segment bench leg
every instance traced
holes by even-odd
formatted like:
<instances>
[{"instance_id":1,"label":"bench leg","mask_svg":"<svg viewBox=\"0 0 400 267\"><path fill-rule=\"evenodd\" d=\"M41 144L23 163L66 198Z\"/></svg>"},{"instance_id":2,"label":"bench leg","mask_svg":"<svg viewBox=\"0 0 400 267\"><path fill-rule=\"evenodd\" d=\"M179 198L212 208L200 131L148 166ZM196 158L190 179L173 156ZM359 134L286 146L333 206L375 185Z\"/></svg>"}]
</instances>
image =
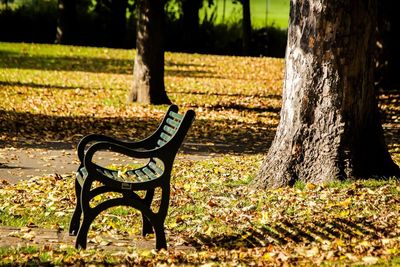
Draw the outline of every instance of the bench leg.
<instances>
[{"instance_id":1,"label":"bench leg","mask_svg":"<svg viewBox=\"0 0 400 267\"><path fill-rule=\"evenodd\" d=\"M80 227L77 235L75 247L78 249L86 249L87 243L87 237L90 226L94 219L95 218L84 216L81 227Z\"/></svg>"},{"instance_id":2,"label":"bench leg","mask_svg":"<svg viewBox=\"0 0 400 267\"><path fill-rule=\"evenodd\" d=\"M75 247L78 248L86 249L88 232L91 224L97 215L94 209L90 207L90 202L92 198L90 196L91 190L91 186L93 182L90 176L87 176L85 181L81 187L79 199L80 205L80 211L84 215L76 238L76 243Z\"/></svg>"},{"instance_id":3,"label":"bench leg","mask_svg":"<svg viewBox=\"0 0 400 267\"><path fill-rule=\"evenodd\" d=\"M166 238L165 234L164 227L163 223L159 224L155 224L154 226L156 238L156 249L158 250L163 249L167 249L167 245Z\"/></svg>"},{"instance_id":4,"label":"bench leg","mask_svg":"<svg viewBox=\"0 0 400 267\"><path fill-rule=\"evenodd\" d=\"M142 236L146 236L146 235L154 233L153 227L151 223L147 218L146 216L142 214L142 220L143 224L142 231Z\"/></svg>"},{"instance_id":5,"label":"bench leg","mask_svg":"<svg viewBox=\"0 0 400 267\"><path fill-rule=\"evenodd\" d=\"M74 236L76 236L79 230L80 226L80 220L82 212L81 207L81 202L80 198L81 192L81 187L77 179L75 181L75 186L76 204L75 209L72 217L70 222L69 231L69 235Z\"/></svg>"},{"instance_id":6,"label":"bench leg","mask_svg":"<svg viewBox=\"0 0 400 267\"><path fill-rule=\"evenodd\" d=\"M154 233L153 226L149 219L142 213L142 236L146 236L146 235ZM154 189L149 189L146 193L144 200L145 203L149 208L150 206L154 196Z\"/></svg>"},{"instance_id":7,"label":"bench leg","mask_svg":"<svg viewBox=\"0 0 400 267\"><path fill-rule=\"evenodd\" d=\"M168 209L169 203L169 197L170 191L169 184L165 185L167 186L162 187L161 201L159 209L153 221L154 228L156 237L156 249L158 250L163 249L167 249L166 237L165 235L164 224Z\"/></svg>"}]
</instances>

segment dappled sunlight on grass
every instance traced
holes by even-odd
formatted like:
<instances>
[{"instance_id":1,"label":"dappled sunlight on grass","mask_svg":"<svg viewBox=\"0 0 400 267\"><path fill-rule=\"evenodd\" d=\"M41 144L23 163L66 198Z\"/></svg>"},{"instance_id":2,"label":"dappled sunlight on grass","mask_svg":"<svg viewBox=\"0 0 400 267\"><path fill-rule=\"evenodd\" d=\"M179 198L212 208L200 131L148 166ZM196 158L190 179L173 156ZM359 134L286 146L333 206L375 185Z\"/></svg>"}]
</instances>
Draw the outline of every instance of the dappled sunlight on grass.
<instances>
[{"instance_id":1,"label":"dappled sunlight on grass","mask_svg":"<svg viewBox=\"0 0 400 267\"><path fill-rule=\"evenodd\" d=\"M183 149L184 153L200 153L197 144L204 144L203 153L211 157L206 160L177 160L172 174L171 203L166 225L170 249L157 253L132 247L121 252L101 250L102 239L89 243L94 249L83 252L74 250L69 243L54 249L40 247L0 249L0 264L17 262L22 264L43 262L60 264L109 263L145 265L164 264L203 264L252 265L256 264L273 265L367 264L398 263L400 256L399 200L400 185L398 180L381 180L351 181L319 185L298 183L292 188L263 191L256 191L249 185L257 174L263 156L274 136L279 119L283 73L283 59L252 58L173 53L166 53L165 82L168 95L182 110L194 109L197 114ZM134 51L130 50L46 45L0 43L0 118L0 145L19 149L54 141L76 144L83 135L96 132L126 139L138 139L146 136L156 128L167 107L132 104L126 105L125 98L131 85ZM12 185L0 182L0 225L52 227L67 228L74 205L73 174L38 177ZM105 212L95 221L90 238L102 234L118 238L136 235L140 232L140 216L133 210L115 208ZM399 92L380 93L379 101L383 116L385 134L392 157L400 164L399 117ZM188 251L176 249L182 245L192 248Z\"/></svg>"},{"instance_id":2,"label":"dappled sunlight on grass","mask_svg":"<svg viewBox=\"0 0 400 267\"><path fill-rule=\"evenodd\" d=\"M0 118L1 125L0 140L8 142L13 139L30 140L34 142L59 141L77 142L80 137L94 131L106 133L121 138L142 138L152 131L165 110L164 106L143 106L135 104L125 105L125 98L131 84L134 53L130 50L122 50L65 46L15 44L1 43L0 48L2 58L0 65L0 85L4 88L0 92L0 97L8 100L0 103L0 109L4 111ZM172 101L184 109L193 108L197 113L197 119L188 137L189 142L218 143L234 147L231 151L241 151L240 146L246 139L255 146L248 151L262 151L271 141L274 129L278 121L283 70L283 60L270 58L248 58L175 53L166 53L165 81L168 94Z\"/></svg>"}]
</instances>

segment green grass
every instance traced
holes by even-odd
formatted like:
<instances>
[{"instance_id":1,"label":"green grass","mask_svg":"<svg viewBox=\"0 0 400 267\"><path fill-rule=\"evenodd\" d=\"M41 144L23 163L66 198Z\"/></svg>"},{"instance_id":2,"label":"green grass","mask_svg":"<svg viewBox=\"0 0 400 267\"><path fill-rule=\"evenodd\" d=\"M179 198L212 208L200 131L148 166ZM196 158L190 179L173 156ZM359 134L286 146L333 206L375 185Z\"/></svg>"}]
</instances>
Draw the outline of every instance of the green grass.
<instances>
[{"instance_id":1,"label":"green grass","mask_svg":"<svg viewBox=\"0 0 400 267\"><path fill-rule=\"evenodd\" d=\"M268 143L272 140L278 122L283 74L283 59L251 58L167 53L165 79L167 94L184 110L190 108L196 110L197 118L187 138L187 142L206 144L210 158L196 161L176 160L173 171L171 203L166 223L170 249L156 253L131 246L122 252L102 251L98 243L90 243L91 249L77 252L70 243L51 249L47 247L0 248L0 265L13 263L37 265L41 263L66 265L112 263L144 265L163 264L204 264L251 265L256 263L268 265L364 265L373 262L395 266L400 257L399 220L398 222L400 185L398 180L369 180L337 182L320 185L297 183L293 188L259 191L250 186L256 176ZM167 107L161 106L125 105L124 99L131 83L134 51L98 48L31 44L0 43L0 98L7 101L0 101L0 141L6 144L5 151L10 154L16 149L57 141L77 143L82 135L99 132L121 138L141 138L153 131ZM62 178L53 175L33 178L14 185L0 184L0 225L17 226L35 225L46 228L60 227L66 230L74 207L73 174L63 174ZM136 210L120 208L106 210L94 223L88 239L98 236L120 237L139 234L141 221ZM391 155L400 163L398 136L385 127ZM398 114L399 108L391 97L380 98L381 107L385 114ZM385 117L385 126L399 123L395 115ZM175 248L180 244L195 246L195 251L181 251ZM194 145L186 147L195 153L202 148Z\"/></svg>"},{"instance_id":2,"label":"green grass","mask_svg":"<svg viewBox=\"0 0 400 267\"><path fill-rule=\"evenodd\" d=\"M252 23L253 28L258 28L268 26L273 26L278 27L284 29L288 27L289 11L289 0L250 0L251 17ZM214 10L216 13L216 23L225 22L232 22L240 20L242 16L242 9L240 4L234 4L229 0L225 0L225 15L224 13L223 4L224 0L216 0L215 2L216 4L210 8L206 6L201 10L200 17L202 18L206 12L209 16Z\"/></svg>"}]
</instances>

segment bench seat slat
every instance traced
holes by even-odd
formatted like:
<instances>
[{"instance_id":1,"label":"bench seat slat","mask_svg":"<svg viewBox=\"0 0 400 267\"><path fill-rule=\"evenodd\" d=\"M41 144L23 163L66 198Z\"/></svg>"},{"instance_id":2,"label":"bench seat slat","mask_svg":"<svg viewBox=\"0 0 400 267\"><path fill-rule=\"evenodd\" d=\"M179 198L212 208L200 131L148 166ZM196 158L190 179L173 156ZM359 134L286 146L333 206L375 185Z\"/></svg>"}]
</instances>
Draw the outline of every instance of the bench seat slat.
<instances>
[{"instance_id":1,"label":"bench seat slat","mask_svg":"<svg viewBox=\"0 0 400 267\"><path fill-rule=\"evenodd\" d=\"M158 177L147 167L146 167L142 169L145 174L152 179L156 179Z\"/></svg>"},{"instance_id":2,"label":"bench seat slat","mask_svg":"<svg viewBox=\"0 0 400 267\"><path fill-rule=\"evenodd\" d=\"M112 176L113 174L114 179L119 180L121 180L121 177L119 177L118 172L114 171L112 171Z\"/></svg>"},{"instance_id":3,"label":"bench seat slat","mask_svg":"<svg viewBox=\"0 0 400 267\"><path fill-rule=\"evenodd\" d=\"M157 145L161 147L162 146L166 144L166 142L161 139L160 138L157 142Z\"/></svg>"},{"instance_id":4,"label":"bench seat slat","mask_svg":"<svg viewBox=\"0 0 400 267\"><path fill-rule=\"evenodd\" d=\"M101 172L105 173L103 174L110 178L114 178L114 176L112 172L108 170L104 170Z\"/></svg>"},{"instance_id":5,"label":"bench seat slat","mask_svg":"<svg viewBox=\"0 0 400 267\"><path fill-rule=\"evenodd\" d=\"M176 121L169 118L166 120L166 123L175 128L178 128L180 124L180 123Z\"/></svg>"},{"instance_id":6,"label":"bench seat slat","mask_svg":"<svg viewBox=\"0 0 400 267\"><path fill-rule=\"evenodd\" d=\"M125 173L127 177L127 181L130 182L138 182L139 178L138 180L138 176L135 172L135 170L130 170L126 172Z\"/></svg>"},{"instance_id":7,"label":"bench seat slat","mask_svg":"<svg viewBox=\"0 0 400 267\"><path fill-rule=\"evenodd\" d=\"M135 173L140 181L144 181L149 180L149 177L140 170L136 170Z\"/></svg>"},{"instance_id":8,"label":"bench seat slat","mask_svg":"<svg viewBox=\"0 0 400 267\"><path fill-rule=\"evenodd\" d=\"M128 172L127 170L125 174L129 176L136 176L136 175L134 170L128 170Z\"/></svg>"},{"instance_id":9,"label":"bench seat slat","mask_svg":"<svg viewBox=\"0 0 400 267\"><path fill-rule=\"evenodd\" d=\"M171 140L173 138L171 136L166 134L163 132L160 134L161 139L167 142Z\"/></svg>"},{"instance_id":10,"label":"bench seat slat","mask_svg":"<svg viewBox=\"0 0 400 267\"><path fill-rule=\"evenodd\" d=\"M174 135L177 131L177 130L167 125L166 124L163 128L163 130L167 133L171 135Z\"/></svg>"},{"instance_id":11,"label":"bench seat slat","mask_svg":"<svg viewBox=\"0 0 400 267\"><path fill-rule=\"evenodd\" d=\"M149 164L149 168L155 172L156 174L161 175L163 172L163 170L157 166L154 162L150 162Z\"/></svg>"},{"instance_id":12,"label":"bench seat slat","mask_svg":"<svg viewBox=\"0 0 400 267\"><path fill-rule=\"evenodd\" d=\"M170 110L169 115L175 119L179 120L181 121L183 117L183 115L177 113L172 111L171 112Z\"/></svg>"}]
</instances>

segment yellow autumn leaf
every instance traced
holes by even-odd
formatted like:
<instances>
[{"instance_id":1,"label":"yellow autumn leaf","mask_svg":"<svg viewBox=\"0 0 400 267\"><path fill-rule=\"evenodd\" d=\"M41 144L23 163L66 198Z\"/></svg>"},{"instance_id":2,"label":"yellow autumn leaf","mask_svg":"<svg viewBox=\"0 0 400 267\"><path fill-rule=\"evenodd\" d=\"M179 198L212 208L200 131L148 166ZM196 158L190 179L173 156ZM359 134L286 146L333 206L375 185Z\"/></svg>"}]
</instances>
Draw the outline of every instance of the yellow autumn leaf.
<instances>
[{"instance_id":1,"label":"yellow autumn leaf","mask_svg":"<svg viewBox=\"0 0 400 267\"><path fill-rule=\"evenodd\" d=\"M306 185L306 189L311 190L317 189L316 188L317 186L315 184L311 183L307 183Z\"/></svg>"},{"instance_id":2,"label":"yellow autumn leaf","mask_svg":"<svg viewBox=\"0 0 400 267\"><path fill-rule=\"evenodd\" d=\"M347 207L352 203L352 199L350 198L348 198L345 200L337 203L337 205L343 207Z\"/></svg>"},{"instance_id":3,"label":"yellow autumn leaf","mask_svg":"<svg viewBox=\"0 0 400 267\"><path fill-rule=\"evenodd\" d=\"M370 256L366 256L362 258L362 261L367 264L369 265L376 264L379 260L379 258L378 257Z\"/></svg>"}]
</instances>

